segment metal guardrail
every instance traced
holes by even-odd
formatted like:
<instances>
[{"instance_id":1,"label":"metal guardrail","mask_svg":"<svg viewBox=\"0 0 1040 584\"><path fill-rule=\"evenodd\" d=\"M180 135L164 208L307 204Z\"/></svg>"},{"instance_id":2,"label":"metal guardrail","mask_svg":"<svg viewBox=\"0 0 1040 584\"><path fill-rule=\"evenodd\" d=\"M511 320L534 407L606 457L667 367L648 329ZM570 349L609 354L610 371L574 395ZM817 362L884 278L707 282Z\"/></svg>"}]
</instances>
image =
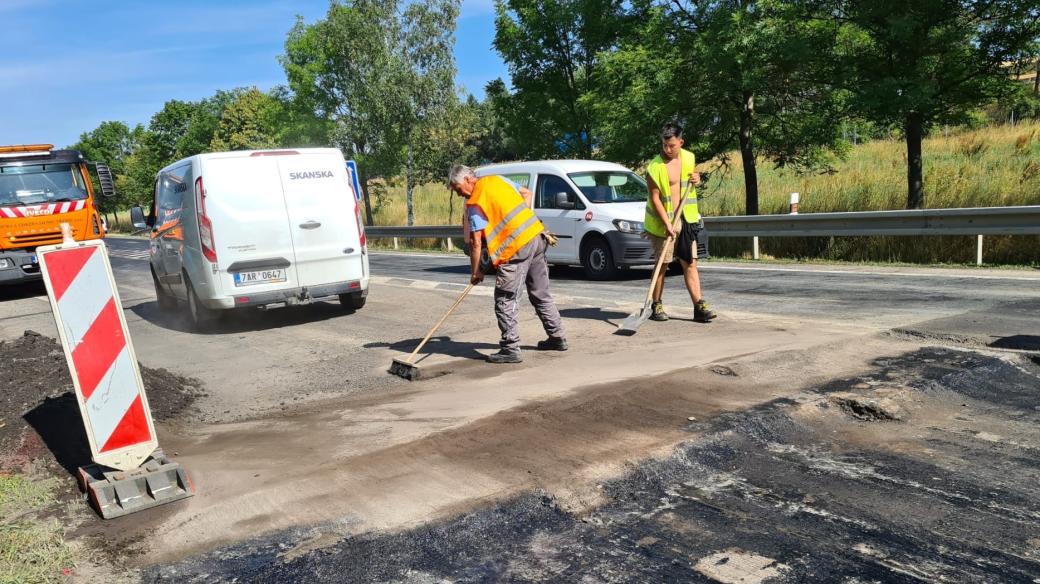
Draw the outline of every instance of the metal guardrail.
<instances>
[{"instance_id":1,"label":"metal guardrail","mask_svg":"<svg viewBox=\"0 0 1040 584\"><path fill-rule=\"evenodd\" d=\"M1010 207L998 207L823 213L741 216L705 217L705 223L712 237L774 237L863 236L890 235L901 236L942 235L1017 235L1040 234L1040 206L1014 206ZM460 238L464 235L461 226L426 226L366 226L366 235L375 238Z\"/></svg>"},{"instance_id":2,"label":"metal guardrail","mask_svg":"<svg viewBox=\"0 0 1040 584\"><path fill-rule=\"evenodd\" d=\"M800 237L825 236L870 236L883 235L906 236L935 235L1017 235L1040 234L1040 206L1019 206L1015 207L997 207L858 212L820 213L785 215L706 217L705 222L712 237Z\"/></svg>"},{"instance_id":3,"label":"metal guardrail","mask_svg":"<svg viewBox=\"0 0 1040 584\"><path fill-rule=\"evenodd\" d=\"M708 217L704 219L711 237L752 237L754 245L754 258L758 259L758 238L765 237L881 236L972 235L977 237L977 263L982 264L983 235L1023 235L1040 234L1040 206L997 207L825 213ZM366 235L373 238L395 238L409 238L461 238L464 234L461 226L372 227L366 227ZM453 245L448 239L448 249Z\"/></svg>"}]
</instances>

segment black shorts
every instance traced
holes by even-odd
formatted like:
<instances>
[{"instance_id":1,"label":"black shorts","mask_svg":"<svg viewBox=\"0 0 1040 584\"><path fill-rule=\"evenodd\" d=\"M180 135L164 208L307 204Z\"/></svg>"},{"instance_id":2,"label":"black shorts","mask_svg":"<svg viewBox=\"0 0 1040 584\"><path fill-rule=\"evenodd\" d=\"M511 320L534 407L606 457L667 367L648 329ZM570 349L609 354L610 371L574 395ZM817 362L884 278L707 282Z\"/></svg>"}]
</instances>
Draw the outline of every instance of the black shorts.
<instances>
[{"instance_id":1,"label":"black shorts","mask_svg":"<svg viewBox=\"0 0 1040 584\"><path fill-rule=\"evenodd\" d=\"M690 224L683 219L681 228L678 234L675 246L674 255L686 263L690 263L695 259L705 259L709 257L708 248L708 233L701 222ZM694 258L694 251L696 245L696 258Z\"/></svg>"}]
</instances>

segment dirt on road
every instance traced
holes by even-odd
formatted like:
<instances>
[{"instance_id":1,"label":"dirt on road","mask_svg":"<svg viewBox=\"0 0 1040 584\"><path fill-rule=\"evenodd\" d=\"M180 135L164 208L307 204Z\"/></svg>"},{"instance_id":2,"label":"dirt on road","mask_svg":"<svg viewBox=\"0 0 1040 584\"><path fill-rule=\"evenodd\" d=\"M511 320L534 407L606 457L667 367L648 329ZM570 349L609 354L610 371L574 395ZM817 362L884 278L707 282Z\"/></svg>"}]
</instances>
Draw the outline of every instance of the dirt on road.
<instances>
[{"instance_id":1,"label":"dirt on road","mask_svg":"<svg viewBox=\"0 0 1040 584\"><path fill-rule=\"evenodd\" d=\"M89 448L62 346L51 338L27 329L22 337L9 341L0 341L0 427L0 472L23 472L30 467L50 475L61 476L90 461ZM200 381L164 370L141 366L141 372L153 419L166 422L190 416L195 400L206 395Z\"/></svg>"}]
</instances>

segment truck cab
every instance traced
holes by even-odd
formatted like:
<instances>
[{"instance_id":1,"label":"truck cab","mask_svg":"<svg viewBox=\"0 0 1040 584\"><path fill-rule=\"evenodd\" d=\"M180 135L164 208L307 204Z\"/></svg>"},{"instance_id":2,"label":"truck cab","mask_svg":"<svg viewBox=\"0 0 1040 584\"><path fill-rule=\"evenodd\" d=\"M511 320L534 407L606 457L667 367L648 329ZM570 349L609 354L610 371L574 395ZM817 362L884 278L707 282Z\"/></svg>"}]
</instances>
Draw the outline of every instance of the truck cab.
<instances>
[{"instance_id":1,"label":"truck cab","mask_svg":"<svg viewBox=\"0 0 1040 584\"><path fill-rule=\"evenodd\" d=\"M80 152L71 150L56 150L49 144L0 146L0 285L34 281L42 278L35 251L38 246L62 243L61 223L69 223L76 241L99 239L104 236L104 226L97 209L95 194L88 168L89 163ZM104 195L113 195L111 173L105 164L95 164Z\"/></svg>"}]
</instances>

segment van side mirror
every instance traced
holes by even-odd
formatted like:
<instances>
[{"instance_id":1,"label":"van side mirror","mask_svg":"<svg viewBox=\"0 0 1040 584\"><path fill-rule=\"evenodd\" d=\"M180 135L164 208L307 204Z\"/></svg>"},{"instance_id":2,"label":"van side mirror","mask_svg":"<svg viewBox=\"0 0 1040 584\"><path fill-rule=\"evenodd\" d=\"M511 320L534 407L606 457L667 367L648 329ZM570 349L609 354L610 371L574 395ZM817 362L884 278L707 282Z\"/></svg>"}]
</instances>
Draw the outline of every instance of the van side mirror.
<instances>
[{"instance_id":1,"label":"van side mirror","mask_svg":"<svg viewBox=\"0 0 1040 584\"><path fill-rule=\"evenodd\" d=\"M130 215L131 223L135 230L139 231L143 231L150 227L144 213L143 209L139 206L133 206L130 211Z\"/></svg>"},{"instance_id":2,"label":"van side mirror","mask_svg":"<svg viewBox=\"0 0 1040 584\"><path fill-rule=\"evenodd\" d=\"M575 204L570 198L569 194L565 192L560 192L555 195L555 203L556 208L562 209L566 209L570 210L575 208Z\"/></svg>"},{"instance_id":3,"label":"van side mirror","mask_svg":"<svg viewBox=\"0 0 1040 584\"><path fill-rule=\"evenodd\" d=\"M95 165L101 189L101 194L106 197L110 197L115 196L114 178L110 169L106 164L100 163L96 163Z\"/></svg>"}]
</instances>

